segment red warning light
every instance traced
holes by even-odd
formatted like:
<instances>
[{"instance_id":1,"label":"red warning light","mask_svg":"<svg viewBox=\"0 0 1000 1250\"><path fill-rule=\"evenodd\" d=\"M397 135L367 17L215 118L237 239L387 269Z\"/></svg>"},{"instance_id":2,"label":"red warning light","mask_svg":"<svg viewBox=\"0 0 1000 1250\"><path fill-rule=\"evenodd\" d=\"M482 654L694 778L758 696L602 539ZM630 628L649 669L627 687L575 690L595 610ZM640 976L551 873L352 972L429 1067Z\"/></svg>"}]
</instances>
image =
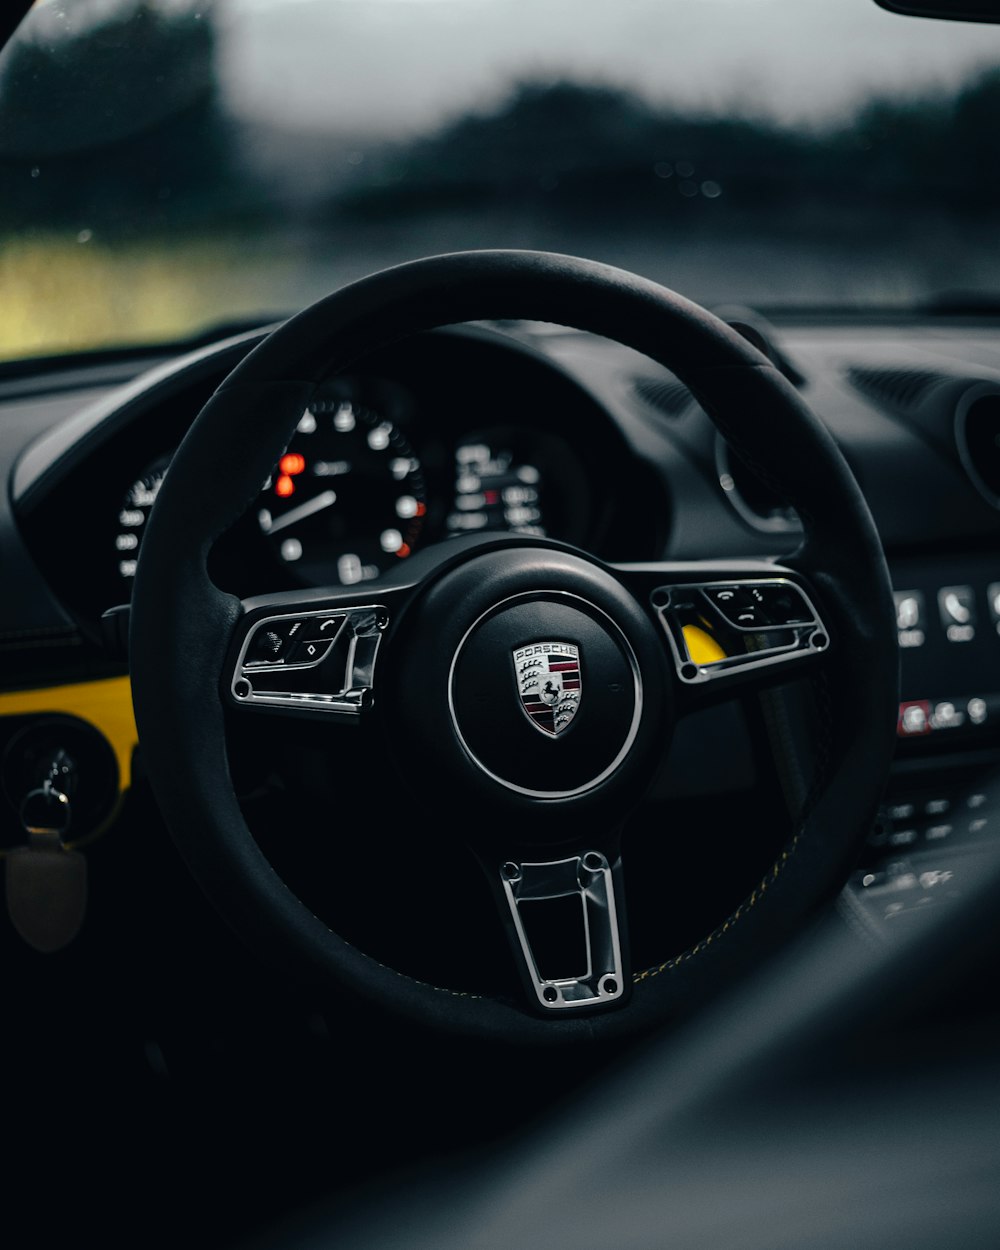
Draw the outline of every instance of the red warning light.
<instances>
[{"instance_id":1,"label":"red warning light","mask_svg":"<svg viewBox=\"0 0 1000 1250\"><path fill-rule=\"evenodd\" d=\"M417 502L415 510L415 516L420 517L425 516L427 509L426 504L422 502Z\"/></svg>"},{"instance_id":2,"label":"red warning light","mask_svg":"<svg viewBox=\"0 0 1000 1250\"><path fill-rule=\"evenodd\" d=\"M282 456L279 462L279 469L282 474L293 476L300 474L305 470L306 464L304 456L298 453L289 453Z\"/></svg>"},{"instance_id":3,"label":"red warning light","mask_svg":"<svg viewBox=\"0 0 1000 1250\"><path fill-rule=\"evenodd\" d=\"M277 479L275 486L275 493L280 497L285 498L290 496L294 493L295 487L293 480L287 473L282 473Z\"/></svg>"},{"instance_id":4,"label":"red warning light","mask_svg":"<svg viewBox=\"0 0 1000 1250\"><path fill-rule=\"evenodd\" d=\"M407 558L411 553L411 547L404 541L396 551L395 554L398 558Z\"/></svg>"}]
</instances>

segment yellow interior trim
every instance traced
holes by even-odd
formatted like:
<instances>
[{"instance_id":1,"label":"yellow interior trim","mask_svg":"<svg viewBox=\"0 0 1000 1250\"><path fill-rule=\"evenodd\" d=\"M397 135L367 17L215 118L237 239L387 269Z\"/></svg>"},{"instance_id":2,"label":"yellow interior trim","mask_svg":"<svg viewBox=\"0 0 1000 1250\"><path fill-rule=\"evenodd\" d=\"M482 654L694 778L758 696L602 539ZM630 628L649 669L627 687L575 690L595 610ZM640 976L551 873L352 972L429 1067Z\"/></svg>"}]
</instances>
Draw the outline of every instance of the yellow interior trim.
<instances>
[{"instance_id":1,"label":"yellow interior trim","mask_svg":"<svg viewBox=\"0 0 1000 1250\"><path fill-rule=\"evenodd\" d=\"M133 711L129 677L124 676L35 690L0 692L0 716L35 714L62 714L76 717L93 725L110 743L118 765L120 793L126 791L131 783L132 752L139 741Z\"/></svg>"},{"instance_id":2,"label":"yellow interior trim","mask_svg":"<svg viewBox=\"0 0 1000 1250\"><path fill-rule=\"evenodd\" d=\"M711 664L727 658L726 654L715 638L711 636L708 632L693 624L685 624L682 629L684 638L691 661L697 665Z\"/></svg>"}]
</instances>

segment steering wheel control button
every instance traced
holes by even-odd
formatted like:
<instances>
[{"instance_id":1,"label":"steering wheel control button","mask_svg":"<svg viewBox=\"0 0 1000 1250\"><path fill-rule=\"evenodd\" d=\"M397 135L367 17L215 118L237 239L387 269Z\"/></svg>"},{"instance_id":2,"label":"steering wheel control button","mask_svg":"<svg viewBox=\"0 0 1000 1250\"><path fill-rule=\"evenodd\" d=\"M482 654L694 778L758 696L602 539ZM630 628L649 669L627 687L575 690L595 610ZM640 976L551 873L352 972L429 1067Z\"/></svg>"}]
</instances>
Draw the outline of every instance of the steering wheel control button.
<instances>
[{"instance_id":1,"label":"steering wheel control button","mask_svg":"<svg viewBox=\"0 0 1000 1250\"><path fill-rule=\"evenodd\" d=\"M678 677L688 685L764 666L783 663L828 649L829 638L815 608L801 588L784 578L684 585L658 588L649 597L669 639Z\"/></svg>"},{"instance_id":2,"label":"steering wheel control button","mask_svg":"<svg viewBox=\"0 0 1000 1250\"><path fill-rule=\"evenodd\" d=\"M449 676L449 701L453 723L466 753L490 778L523 795L540 798L570 797L589 791L611 775L624 759L636 735L642 706L638 663L627 639L611 618L585 600L569 595L527 594L502 603L475 622L459 644Z\"/></svg>"},{"instance_id":3,"label":"steering wheel control button","mask_svg":"<svg viewBox=\"0 0 1000 1250\"><path fill-rule=\"evenodd\" d=\"M333 648L334 638L324 639L302 639L296 643L289 655L289 663L295 665L316 665L322 662Z\"/></svg>"},{"instance_id":4,"label":"steering wheel control button","mask_svg":"<svg viewBox=\"0 0 1000 1250\"><path fill-rule=\"evenodd\" d=\"M518 953L535 1001L543 1012L610 1005L623 998L625 982L614 876L605 856L595 850L560 860L537 863L503 864L499 875L510 912Z\"/></svg>"},{"instance_id":5,"label":"steering wheel control button","mask_svg":"<svg viewBox=\"0 0 1000 1250\"><path fill-rule=\"evenodd\" d=\"M260 632L256 641L255 650L255 656L259 656L261 662L278 662L281 652L284 648L287 640L278 632L274 630Z\"/></svg>"},{"instance_id":6,"label":"steering wheel control button","mask_svg":"<svg viewBox=\"0 0 1000 1250\"><path fill-rule=\"evenodd\" d=\"M791 583L767 584L751 588L751 595L757 602L766 619L765 623L777 627L813 624L815 620L814 614L801 591Z\"/></svg>"},{"instance_id":7,"label":"steering wheel control button","mask_svg":"<svg viewBox=\"0 0 1000 1250\"><path fill-rule=\"evenodd\" d=\"M294 619L272 620L257 628L251 637L244 663L245 668L284 663L288 654L303 628L303 620Z\"/></svg>"},{"instance_id":8,"label":"steering wheel control button","mask_svg":"<svg viewBox=\"0 0 1000 1250\"><path fill-rule=\"evenodd\" d=\"M334 611L266 618L253 626L243 643L230 690L241 707L258 706L357 716L371 700L376 655L389 614L381 604ZM257 658L270 653L272 659Z\"/></svg>"},{"instance_id":9,"label":"steering wheel control button","mask_svg":"<svg viewBox=\"0 0 1000 1250\"><path fill-rule=\"evenodd\" d=\"M752 599L750 589L735 585L707 589L704 593L723 618L730 624L739 627L749 626L758 627L765 622L759 604Z\"/></svg>"},{"instance_id":10,"label":"steering wheel control button","mask_svg":"<svg viewBox=\"0 0 1000 1250\"><path fill-rule=\"evenodd\" d=\"M313 641L326 641L336 638L347 618L344 613L338 613L325 615L309 617L304 620L302 629L298 636L298 643Z\"/></svg>"},{"instance_id":11,"label":"steering wheel control button","mask_svg":"<svg viewBox=\"0 0 1000 1250\"><path fill-rule=\"evenodd\" d=\"M796 587L790 583L757 583L705 588L704 593L721 616L730 624L740 629L758 629L766 627L782 627L812 624L815 620L815 616Z\"/></svg>"}]
</instances>

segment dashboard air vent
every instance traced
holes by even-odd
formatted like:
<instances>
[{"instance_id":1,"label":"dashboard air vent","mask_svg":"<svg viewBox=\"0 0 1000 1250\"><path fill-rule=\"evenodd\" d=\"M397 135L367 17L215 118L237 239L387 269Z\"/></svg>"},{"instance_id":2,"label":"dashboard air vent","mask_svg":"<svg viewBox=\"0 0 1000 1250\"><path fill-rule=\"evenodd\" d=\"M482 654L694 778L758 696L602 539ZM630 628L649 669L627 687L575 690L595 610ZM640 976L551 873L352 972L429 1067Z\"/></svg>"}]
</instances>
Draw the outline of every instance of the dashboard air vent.
<instances>
[{"instance_id":1,"label":"dashboard air vent","mask_svg":"<svg viewBox=\"0 0 1000 1250\"><path fill-rule=\"evenodd\" d=\"M958 402L955 415L955 440L960 459L972 483L987 502L1000 509L1000 386L990 383L981 383L968 389Z\"/></svg>"},{"instance_id":2,"label":"dashboard air vent","mask_svg":"<svg viewBox=\"0 0 1000 1250\"><path fill-rule=\"evenodd\" d=\"M903 368L888 368L856 366L848 369L847 376L854 387L864 395L889 408L904 413L913 412L936 386L948 379L932 371Z\"/></svg>"},{"instance_id":3,"label":"dashboard air vent","mask_svg":"<svg viewBox=\"0 0 1000 1250\"><path fill-rule=\"evenodd\" d=\"M682 382L643 376L634 381L634 391L644 402L666 416L676 418L683 414L692 401L692 394Z\"/></svg>"}]
</instances>

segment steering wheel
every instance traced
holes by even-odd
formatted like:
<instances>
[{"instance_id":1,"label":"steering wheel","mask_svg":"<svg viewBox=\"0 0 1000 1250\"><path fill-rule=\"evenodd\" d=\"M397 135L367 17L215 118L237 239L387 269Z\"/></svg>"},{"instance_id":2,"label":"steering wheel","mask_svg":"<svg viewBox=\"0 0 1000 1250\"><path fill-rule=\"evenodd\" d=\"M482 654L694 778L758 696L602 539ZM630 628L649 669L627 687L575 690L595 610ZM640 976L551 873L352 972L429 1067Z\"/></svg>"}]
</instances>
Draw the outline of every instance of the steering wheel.
<instances>
[{"instance_id":1,"label":"steering wheel","mask_svg":"<svg viewBox=\"0 0 1000 1250\"><path fill-rule=\"evenodd\" d=\"M546 1041L619 1034L663 1019L788 935L841 885L875 813L893 747L898 703L896 637L890 583L880 543L864 498L835 443L795 390L762 354L710 312L653 282L598 263L544 252L484 251L433 257L378 273L324 298L278 327L232 370L195 421L173 460L148 525L135 582L130 631L131 678L143 760L168 828L207 897L250 944L335 993L345 985L431 1022L486 1036ZM510 533L451 539L418 553L376 583L237 598L212 583L209 551L255 500L321 379L349 368L369 352L420 330L487 318L546 320L617 340L666 366L688 385L733 449L795 507L804 525L801 545L786 559L608 565L566 544ZM428 816L420 857L450 854L463 841L485 869L524 987L520 1000L453 992L384 966L328 928L281 880L251 835L229 777L226 718L256 715L378 727L394 778ZM797 827L762 881L702 939L654 968L631 969L624 912L622 822L640 806L679 719L693 709L801 677L814 679L825 707L816 730L823 765ZM715 640L709 655L691 645L692 627Z\"/></svg>"}]
</instances>

